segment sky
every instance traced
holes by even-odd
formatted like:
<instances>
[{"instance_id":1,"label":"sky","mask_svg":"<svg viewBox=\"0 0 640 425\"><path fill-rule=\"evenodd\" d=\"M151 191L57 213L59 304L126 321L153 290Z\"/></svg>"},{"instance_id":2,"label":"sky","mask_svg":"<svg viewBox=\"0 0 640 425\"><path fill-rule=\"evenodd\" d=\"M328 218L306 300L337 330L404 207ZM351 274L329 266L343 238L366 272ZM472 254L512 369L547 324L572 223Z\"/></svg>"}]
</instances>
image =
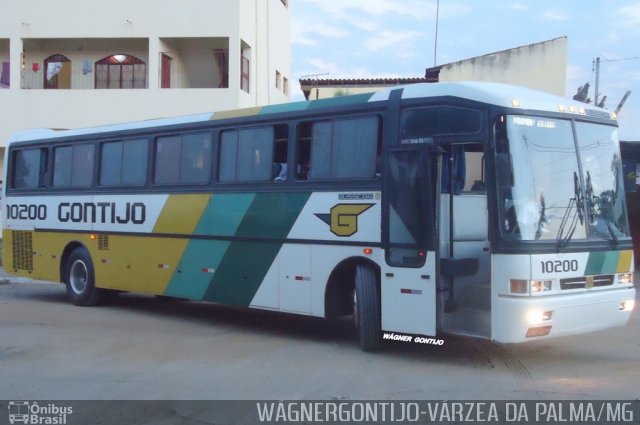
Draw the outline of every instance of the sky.
<instances>
[{"instance_id":1,"label":"sky","mask_svg":"<svg viewBox=\"0 0 640 425\"><path fill-rule=\"evenodd\" d=\"M622 0L552 0L440 0L436 50L435 45L437 0L291 0L292 24L292 79L296 82L300 77L338 78L423 77L426 69L435 63L439 65L564 36L568 38L566 95L571 98L582 84L590 83L589 97L594 100L595 75L593 64L595 58L601 57L599 94L608 96L605 107L613 112L628 89L632 92L619 114L620 140L640 141L640 1ZM293 100L304 100L297 82L292 93Z\"/></svg>"}]
</instances>

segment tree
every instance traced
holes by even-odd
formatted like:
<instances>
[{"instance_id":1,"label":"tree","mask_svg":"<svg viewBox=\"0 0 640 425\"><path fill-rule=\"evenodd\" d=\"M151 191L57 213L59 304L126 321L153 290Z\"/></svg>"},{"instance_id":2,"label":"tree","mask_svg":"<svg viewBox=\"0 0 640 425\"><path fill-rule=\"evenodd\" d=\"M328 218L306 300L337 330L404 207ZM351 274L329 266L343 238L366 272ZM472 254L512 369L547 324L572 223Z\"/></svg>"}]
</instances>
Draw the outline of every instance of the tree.
<instances>
[{"instance_id":1,"label":"tree","mask_svg":"<svg viewBox=\"0 0 640 425\"><path fill-rule=\"evenodd\" d=\"M574 100L579 101L585 103L591 103L591 99L588 97L588 93L590 85L588 82L584 84L586 85L580 86L577 90L577 92L573 97Z\"/></svg>"}]
</instances>

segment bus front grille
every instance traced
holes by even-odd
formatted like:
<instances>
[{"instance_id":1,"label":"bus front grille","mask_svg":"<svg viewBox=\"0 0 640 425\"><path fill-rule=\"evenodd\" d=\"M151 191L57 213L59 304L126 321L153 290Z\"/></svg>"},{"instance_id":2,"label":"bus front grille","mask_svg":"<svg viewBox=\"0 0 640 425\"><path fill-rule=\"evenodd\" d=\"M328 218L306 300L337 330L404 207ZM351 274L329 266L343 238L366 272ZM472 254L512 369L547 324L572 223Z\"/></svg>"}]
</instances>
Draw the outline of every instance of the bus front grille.
<instances>
[{"instance_id":1,"label":"bus front grille","mask_svg":"<svg viewBox=\"0 0 640 425\"><path fill-rule=\"evenodd\" d=\"M580 289L609 286L613 284L614 279L614 275L596 275L594 276L585 276L574 278L569 278L561 279L560 282L561 289L564 290Z\"/></svg>"},{"instance_id":2,"label":"bus front grille","mask_svg":"<svg viewBox=\"0 0 640 425\"><path fill-rule=\"evenodd\" d=\"M13 270L21 270L32 271L33 269L32 233L27 231L14 231L12 234L13 262Z\"/></svg>"}]
</instances>

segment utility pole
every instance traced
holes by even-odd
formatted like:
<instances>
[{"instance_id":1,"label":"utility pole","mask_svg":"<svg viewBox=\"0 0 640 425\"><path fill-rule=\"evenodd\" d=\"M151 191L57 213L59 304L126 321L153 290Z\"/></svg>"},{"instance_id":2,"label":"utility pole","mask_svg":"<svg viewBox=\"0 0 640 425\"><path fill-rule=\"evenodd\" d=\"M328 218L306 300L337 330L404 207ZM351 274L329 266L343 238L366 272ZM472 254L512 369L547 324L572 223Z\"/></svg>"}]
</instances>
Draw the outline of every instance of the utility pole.
<instances>
[{"instance_id":1,"label":"utility pole","mask_svg":"<svg viewBox=\"0 0 640 425\"><path fill-rule=\"evenodd\" d=\"M438 35L439 15L439 5L440 1L438 0L437 0L436 15L435 39L434 46L434 62L433 66L435 67L437 63L436 64L437 57L437 53Z\"/></svg>"},{"instance_id":2,"label":"utility pole","mask_svg":"<svg viewBox=\"0 0 640 425\"><path fill-rule=\"evenodd\" d=\"M595 78L595 86L594 105L596 106L598 105L599 89L599 85L600 63L600 57L596 57L595 62L594 60Z\"/></svg>"}]
</instances>

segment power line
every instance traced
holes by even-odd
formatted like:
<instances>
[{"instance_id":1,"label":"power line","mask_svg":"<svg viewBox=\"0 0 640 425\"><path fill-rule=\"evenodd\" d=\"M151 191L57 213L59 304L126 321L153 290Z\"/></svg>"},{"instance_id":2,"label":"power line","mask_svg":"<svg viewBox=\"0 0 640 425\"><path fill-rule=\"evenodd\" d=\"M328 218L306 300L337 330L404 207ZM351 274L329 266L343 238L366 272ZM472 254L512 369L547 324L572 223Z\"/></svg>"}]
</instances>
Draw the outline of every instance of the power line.
<instances>
[{"instance_id":1,"label":"power line","mask_svg":"<svg viewBox=\"0 0 640 425\"><path fill-rule=\"evenodd\" d=\"M640 59L640 56L631 57L616 59L608 59L605 57L601 55L602 58L607 62L617 62L622 61L635 60Z\"/></svg>"}]
</instances>

